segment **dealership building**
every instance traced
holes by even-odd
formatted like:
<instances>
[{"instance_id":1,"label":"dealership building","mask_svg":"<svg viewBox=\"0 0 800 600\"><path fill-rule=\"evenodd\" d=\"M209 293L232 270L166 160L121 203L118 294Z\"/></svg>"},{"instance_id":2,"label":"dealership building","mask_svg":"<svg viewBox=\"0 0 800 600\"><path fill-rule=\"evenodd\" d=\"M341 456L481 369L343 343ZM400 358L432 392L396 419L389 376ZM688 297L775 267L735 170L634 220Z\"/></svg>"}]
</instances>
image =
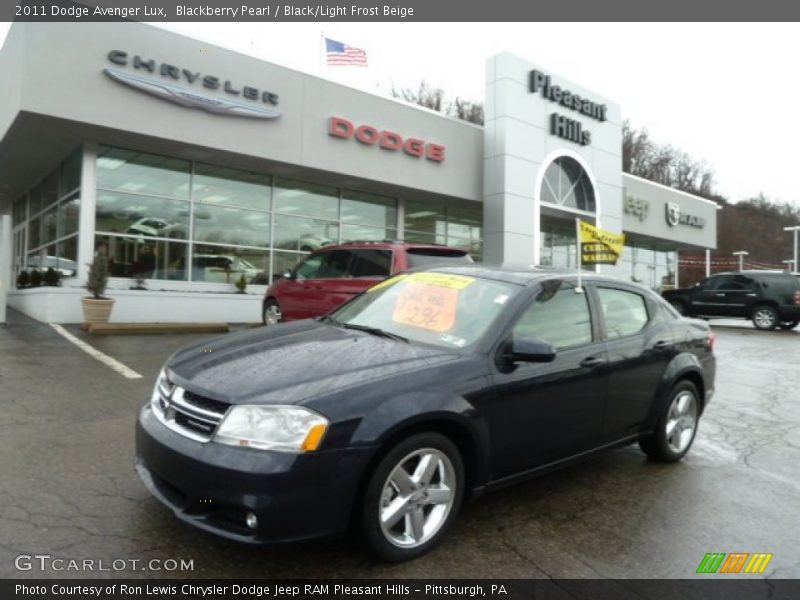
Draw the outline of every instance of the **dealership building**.
<instances>
[{"instance_id":1,"label":"dealership building","mask_svg":"<svg viewBox=\"0 0 800 600\"><path fill-rule=\"evenodd\" d=\"M463 248L487 263L509 262L576 268L576 217L627 237L620 262L596 269L658 289L678 284L676 251L716 248L716 203L622 173L622 112L616 103L515 55L501 54L486 60L485 126L479 126L139 23L14 23L0 54L5 93L0 97L0 318L7 305L46 322L79 322L89 265L99 247L109 254L111 273L108 294L116 300L112 321L259 321L264 287L310 251L339 241L388 239L438 243ZM61 286L17 287L18 274L51 267L62 275ZM246 294L234 294L234 284L243 274L249 283ZM137 276L144 277L146 290L135 289Z\"/></svg>"}]
</instances>

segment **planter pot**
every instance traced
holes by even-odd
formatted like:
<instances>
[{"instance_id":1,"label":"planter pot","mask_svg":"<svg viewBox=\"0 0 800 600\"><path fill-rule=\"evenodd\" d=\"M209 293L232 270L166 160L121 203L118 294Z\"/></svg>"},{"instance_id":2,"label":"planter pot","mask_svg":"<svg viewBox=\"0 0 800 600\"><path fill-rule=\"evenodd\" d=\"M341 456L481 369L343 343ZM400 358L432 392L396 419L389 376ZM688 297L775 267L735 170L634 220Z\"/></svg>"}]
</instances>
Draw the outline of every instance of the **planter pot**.
<instances>
[{"instance_id":1,"label":"planter pot","mask_svg":"<svg viewBox=\"0 0 800 600\"><path fill-rule=\"evenodd\" d=\"M110 316L113 306L114 300L109 298L99 299L85 297L81 299L85 322L88 323L105 323L109 321Z\"/></svg>"}]
</instances>

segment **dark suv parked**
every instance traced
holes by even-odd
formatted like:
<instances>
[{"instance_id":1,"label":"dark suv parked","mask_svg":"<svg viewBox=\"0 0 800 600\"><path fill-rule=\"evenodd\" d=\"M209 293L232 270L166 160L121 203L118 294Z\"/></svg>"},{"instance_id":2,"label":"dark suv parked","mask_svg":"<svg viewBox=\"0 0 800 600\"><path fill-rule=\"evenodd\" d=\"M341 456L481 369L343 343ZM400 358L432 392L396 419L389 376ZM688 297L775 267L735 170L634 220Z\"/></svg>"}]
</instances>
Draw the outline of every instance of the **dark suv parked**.
<instances>
[{"instance_id":1,"label":"dark suv parked","mask_svg":"<svg viewBox=\"0 0 800 600\"><path fill-rule=\"evenodd\" d=\"M285 273L266 290L262 307L262 322L267 325L273 325L279 322L323 316L352 298L393 274L410 269L444 264L449 265L469 264L473 262L465 250L440 245L397 241L382 241L378 242L353 242L326 246L311 253Z\"/></svg>"},{"instance_id":2,"label":"dark suv parked","mask_svg":"<svg viewBox=\"0 0 800 600\"><path fill-rule=\"evenodd\" d=\"M740 272L716 274L703 280L691 288L666 291L662 295L680 314L690 316L741 318L752 320L756 328L763 330L772 330L778 327L785 329L792 329L800 323L800 276L786 272L768 271L744 271Z\"/></svg>"}]
</instances>

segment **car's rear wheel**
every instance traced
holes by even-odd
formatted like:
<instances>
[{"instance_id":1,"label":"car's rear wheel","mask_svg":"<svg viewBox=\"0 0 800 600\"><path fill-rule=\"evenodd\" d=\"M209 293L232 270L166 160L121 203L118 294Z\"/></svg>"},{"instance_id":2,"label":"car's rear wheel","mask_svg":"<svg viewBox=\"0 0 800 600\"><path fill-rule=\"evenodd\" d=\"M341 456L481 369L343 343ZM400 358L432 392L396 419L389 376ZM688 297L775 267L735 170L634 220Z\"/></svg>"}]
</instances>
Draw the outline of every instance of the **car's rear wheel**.
<instances>
[{"instance_id":1,"label":"car's rear wheel","mask_svg":"<svg viewBox=\"0 0 800 600\"><path fill-rule=\"evenodd\" d=\"M463 461L457 448L449 438L437 433L429 432L414 435L404 440L388 451L375 468L366 487L360 514L361 533L368 548L383 559L395 562L411 559L425 553L438 544L456 516L464 493L464 470Z\"/></svg>"},{"instance_id":2,"label":"car's rear wheel","mask_svg":"<svg viewBox=\"0 0 800 600\"><path fill-rule=\"evenodd\" d=\"M699 395L696 386L688 380L683 380L674 386L670 394L666 409L658 420L654 433L647 438L642 439L639 443L642 450L651 459L661 462L675 462L681 459L690 449L696 434L700 412Z\"/></svg>"},{"instance_id":3,"label":"car's rear wheel","mask_svg":"<svg viewBox=\"0 0 800 600\"><path fill-rule=\"evenodd\" d=\"M785 321L778 324L781 329L788 330L794 329L799 323L800 325L800 321Z\"/></svg>"},{"instance_id":4,"label":"car's rear wheel","mask_svg":"<svg viewBox=\"0 0 800 600\"><path fill-rule=\"evenodd\" d=\"M270 298L265 302L263 310L262 320L263 324L269 326L279 324L282 320L282 313L279 303L274 299Z\"/></svg>"},{"instance_id":5,"label":"car's rear wheel","mask_svg":"<svg viewBox=\"0 0 800 600\"><path fill-rule=\"evenodd\" d=\"M685 303L681 301L676 300L674 301L670 301L670 305L682 316L686 316L687 312Z\"/></svg>"},{"instance_id":6,"label":"car's rear wheel","mask_svg":"<svg viewBox=\"0 0 800 600\"><path fill-rule=\"evenodd\" d=\"M774 330L779 323L779 316L775 308L765 305L755 306L752 315L752 321L755 327L760 330Z\"/></svg>"}]
</instances>

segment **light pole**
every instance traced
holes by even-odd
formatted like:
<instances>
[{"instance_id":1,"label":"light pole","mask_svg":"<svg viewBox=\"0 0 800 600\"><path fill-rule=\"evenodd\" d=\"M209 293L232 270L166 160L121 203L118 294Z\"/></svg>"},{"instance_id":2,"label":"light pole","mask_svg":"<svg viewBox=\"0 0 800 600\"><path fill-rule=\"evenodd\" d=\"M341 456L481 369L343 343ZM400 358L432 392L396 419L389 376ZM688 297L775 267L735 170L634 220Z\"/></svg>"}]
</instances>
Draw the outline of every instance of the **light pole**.
<instances>
[{"instance_id":1,"label":"light pole","mask_svg":"<svg viewBox=\"0 0 800 600\"><path fill-rule=\"evenodd\" d=\"M798 234L800 231L800 225L795 225L797 226L783 227L784 231L792 231L794 235L794 240L793 265L793 272L797 270L798 266Z\"/></svg>"},{"instance_id":2,"label":"light pole","mask_svg":"<svg viewBox=\"0 0 800 600\"><path fill-rule=\"evenodd\" d=\"M739 257L739 272L743 271L743 266L744 256L750 255L749 254L749 252L742 250L744 251L736 251L731 254Z\"/></svg>"}]
</instances>

